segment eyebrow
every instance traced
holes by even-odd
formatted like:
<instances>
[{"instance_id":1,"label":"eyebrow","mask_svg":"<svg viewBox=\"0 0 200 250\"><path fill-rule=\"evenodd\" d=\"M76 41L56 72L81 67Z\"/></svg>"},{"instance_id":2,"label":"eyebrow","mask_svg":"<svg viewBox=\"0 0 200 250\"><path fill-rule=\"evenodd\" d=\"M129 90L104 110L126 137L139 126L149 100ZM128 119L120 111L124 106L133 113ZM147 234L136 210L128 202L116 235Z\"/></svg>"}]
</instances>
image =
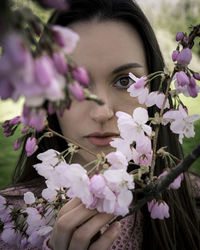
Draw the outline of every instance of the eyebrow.
<instances>
[{"instance_id":1,"label":"eyebrow","mask_svg":"<svg viewBox=\"0 0 200 250\"><path fill-rule=\"evenodd\" d=\"M143 66L137 63L127 63L129 64L125 64L118 67L112 71L112 74L116 74L122 71L133 68L140 68Z\"/></svg>"}]
</instances>

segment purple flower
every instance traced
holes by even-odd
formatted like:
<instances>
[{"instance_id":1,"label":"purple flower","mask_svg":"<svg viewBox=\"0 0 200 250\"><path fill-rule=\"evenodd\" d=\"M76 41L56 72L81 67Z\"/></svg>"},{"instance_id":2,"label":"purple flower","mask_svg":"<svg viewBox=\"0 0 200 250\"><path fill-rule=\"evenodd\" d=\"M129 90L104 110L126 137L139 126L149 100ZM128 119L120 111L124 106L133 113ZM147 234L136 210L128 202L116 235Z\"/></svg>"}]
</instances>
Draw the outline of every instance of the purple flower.
<instances>
[{"instance_id":1,"label":"purple flower","mask_svg":"<svg viewBox=\"0 0 200 250\"><path fill-rule=\"evenodd\" d=\"M82 85L86 87L88 87L90 82L88 74L86 70L84 69L86 68L80 67L76 67L72 72L72 74L77 81Z\"/></svg>"},{"instance_id":2,"label":"purple flower","mask_svg":"<svg viewBox=\"0 0 200 250\"><path fill-rule=\"evenodd\" d=\"M177 59L178 54L179 56L179 51L178 50L174 50L172 54L172 60L175 62Z\"/></svg>"},{"instance_id":3,"label":"purple flower","mask_svg":"<svg viewBox=\"0 0 200 250\"><path fill-rule=\"evenodd\" d=\"M183 32L181 32L179 31L176 35L176 40L177 42L183 39L184 37L184 36Z\"/></svg>"},{"instance_id":4,"label":"purple flower","mask_svg":"<svg viewBox=\"0 0 200 250\"><path fill-rule=\"evenodd\" d=\"M11 97L12 97L12 96L14 92L14 87L12 83L7 79L2 79L4 78L0 79L0 98L3 100L5 100Z\"/></svg>"},{"instance_id":5,"label":"purple flower","mask_svg":"<svg viewBox=\"0 0 200 250\"><path fill-rule=\"evenodd\" d=\"M152 220L153 219L159 219L163 220L165 218L169 218L169 208L167 204L163 201L159 201L153 200L152 201L147 203L148 207L148 211L150 212Z\"/></svg>"},{"instance_id":6,"label":"purple flower","mask_svg":"<svg viewBox=\"0 0 200 250\"><path fill-rule=\"evenodd\" d=\"M54 72L53 68L53 64L51 58L45 55L39 58L36 58L34 62L34 70L36 81L42 86L48 86L52 80L53 76L54 78L53 72Z\"/></svg>"},{"instance_id":7,"label":"purple flower","mask_svg":"<svg viewBox=\"0 0 200 250\"><path fill-rule=\"evenodd\" d=\"M27 58L28 51L26 47L26 45L22 38L16 33L9 33L5 38L3 42L3 44L4 52L11 62L17 67L25 65Z\"/></svg>"},{"instance_id":8,"label":"purple flower","mask_svg":"<svg viewBox=\"0 0 200 250\"><path fill-rule=\"evenodd\" d=\"M181 86L189 85L189 78L184 71L179 71L176 76L178 85Z\"/></svg>"},{"instance_id":9,"label":"purple flower","mask_svg":"<svg viewBox=\"0 0 200 250\"><path fill-rule=\"evenodd\" d=\"M183 66L185 66L189 65L190 62L192 58L192 54L190 49L188 48L184 48L179 54L177 57L177 62Z\"/></svg>"},{"instance_id":10,"label":"purple flower","mask_svg":"<svg viewBox=\"0 0 200 250\"><path fill-rule=\"evenodd\" d=\"M194 77L190 77L189 85L187 87L188 92L190 96L194 98L198 96L199 89L197 85Z\"/></svg>"},{"instance_id":11,"label":"purple flower","mask_svg":"<svg viewBox=\"0 0 200 250\"><path fill-rule=\"evenodd\" d=\"M53 61L56 68L59 73L64 74L68 72L68 66L65 58L63 54L59 52L54 52L53 55Z\"/></svg>"},{"instance_id":12,"label":"purple flower","mask_svg":"<svg viewBox=\"0 0 200 250\"><path fill-rule=\"evenodd\" d=\"M71 93L77 100L82 101L83 101L85 97L84 98L84 94L83 89L77 81L73 81L75 82L69 84L69 89Z\"/></svg>"},{"instance_id":13,"label":"purple flower","mask_svg":"<svg viewBox=\"0 0 200 250\"><path fill-rule=\"evenodd\" d=\"M21 144L19 140L17 138L14 143L14 150L16 151L20 148Z\"/></svg>"},{"instance_id":14,"label":"purple flower","mask_svg":"<svg viewBox=\"0 0 200 250\"><path fill-rule=\"evenodd\" d=\"M10 126L11 125L15 125L20 123L21 121L21 120L20 116L17 116L15 117L9 121Z\"/></svg>"},{"instance_id":15,"label":"purple flower","mask_svg":"<svg viewBox=\"0 0 200 250\"><path fill-rule=\"evenodd\" d=\"M38 132L43 130L43 129L45 125L46 117L46 111L44 109L40 109L39 112L32 112L32 114L29 124L29 126L35 127Z\"/></svg>"},{"instance_id":16,"label":"purple flower","mask_svg":"<svg viewBox=\"0 0 200 250\"><path fill-rule=\"evenodd\" d=\"M25 149L28 157L29 156L30 156L35 153L36 150L38 149L37 142L36 138L32 137L29 137L27 140L25 147Z\"/></svg>"},{"instance_id":17,"label":"purple flower","mask_svg":"<svg viewBox=\"0 0 200 250\"><path fill-rule=\"evenodd\" d=\"M79 39L79 35L70 29L65 27L62 27L58 25L53 25L51 29L52 29L53 37L54 42L60 46L61 47L62 47L64 52L68 54L72 53Z\"/></svg>"},{"instance_id":18,"label":"purple flower","mask_svg":"<svg viewBox=\"0 0 200 250\"><path fill-rule=\"evenodd\" d=\"M200 74L195 72L193 75L196 80L200 80Z\"/></svg>"}]
</instances>

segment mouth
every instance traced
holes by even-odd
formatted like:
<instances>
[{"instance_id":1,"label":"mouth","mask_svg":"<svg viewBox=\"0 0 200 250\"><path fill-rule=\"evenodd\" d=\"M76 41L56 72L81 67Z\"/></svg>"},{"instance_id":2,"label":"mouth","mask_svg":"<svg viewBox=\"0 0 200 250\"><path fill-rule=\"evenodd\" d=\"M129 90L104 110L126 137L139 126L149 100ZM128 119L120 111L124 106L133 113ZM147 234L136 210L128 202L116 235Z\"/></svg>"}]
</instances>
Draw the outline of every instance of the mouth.
<instances>
[{"instance_id":1,"label":"mouth","mask_svg":"<svg viewBox=\"0 0 200 250\"><path fill-rule=\"evenodd\" d=\"M86 136L86 137L90 143L96 146L108 146L110 142L111 142L113 138L117 137L120 135L117 133L113 133L109 132L103 133L96 132L91 134L90 134Z\"/></svg>"}]
</instances>

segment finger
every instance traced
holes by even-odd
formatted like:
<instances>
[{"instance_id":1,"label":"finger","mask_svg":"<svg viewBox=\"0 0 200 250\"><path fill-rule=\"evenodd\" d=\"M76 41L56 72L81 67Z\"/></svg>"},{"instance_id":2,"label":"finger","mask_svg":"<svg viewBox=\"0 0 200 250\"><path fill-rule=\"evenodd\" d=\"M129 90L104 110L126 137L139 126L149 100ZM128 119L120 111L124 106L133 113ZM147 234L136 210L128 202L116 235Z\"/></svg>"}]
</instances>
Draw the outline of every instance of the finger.
<instances>
[{"instance_id":1,"label":"finger","mask_svg":"<svg viewBox=\"0 0 200 250\"><path fill-rule=\"evenodd\" d=\"M73 198L68 202L66 202L68 203L64 205L60 210L57 217L58 218L60 217L74 208L81 204L81 200L77 198Z\"/></svg>"},{"instance_id":2,"label":"finger","mask_svg":"<svg viewBox=\"0 0 200 250\"><path fill-rule=\"evenodd\" d=\"M70 243L69 250L73 250L74 249L79 250L87 249L93 236L106 224L113 218L114 218L114 215L110 214L102 213L94 216L80 227L74 232Z\"/></svg>"},{"instance_id":3,"label":"finger","mask_svg":"<svg viewBox=\"0 0 200 250\"><path fill-rule=\"evenodd\" d=\"M102 235L101 237L90 246L89 250L108 250L111 246L114 241L118 236L120 232L120 222L116 222L110 226Z\"/></svg>"},{"instance_id":4,"label":"finger","mask_svg":"<svg viewBox=\"0 0 200 250\"><path fill-rule=\"evenodd\" d=\"M56 246L56 249L66 249L69 244L73 233L76 229L79 226L97 213L97 211L95 210L90 210L86 208L84 204L81 203L81 204L69 211L59 218L58 218L54 232L54 235L52 236L53 240L53 245Z\"/></svg>"}]
</instances>

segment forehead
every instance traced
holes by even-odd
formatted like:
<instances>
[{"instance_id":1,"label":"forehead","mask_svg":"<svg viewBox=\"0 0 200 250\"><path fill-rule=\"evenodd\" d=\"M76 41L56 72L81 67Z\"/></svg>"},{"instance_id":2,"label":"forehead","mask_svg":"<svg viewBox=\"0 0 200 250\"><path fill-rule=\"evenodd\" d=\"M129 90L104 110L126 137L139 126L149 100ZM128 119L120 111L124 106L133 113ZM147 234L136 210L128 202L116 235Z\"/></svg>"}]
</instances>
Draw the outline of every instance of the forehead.
<instances>
[{"instance_id":1,"label":"forehead","mask_svg":"<svg viewBox=\"0 0 200 250\"><path fill-rule=\"evenodd\" d=\"M118 21L103 21L93 20L86 22L78 22L70 25L70 29L71 28L80 35L80 40L77 45L77 46L72 55L72 56L77 63L84 66L89 70L93 68L102 66L114 68L123 64L130 63L138 63L142 65L142 67L146 68L146 61L143 43L137 31L132 27L125 23Z\"/></svg>"}]
</instances>

